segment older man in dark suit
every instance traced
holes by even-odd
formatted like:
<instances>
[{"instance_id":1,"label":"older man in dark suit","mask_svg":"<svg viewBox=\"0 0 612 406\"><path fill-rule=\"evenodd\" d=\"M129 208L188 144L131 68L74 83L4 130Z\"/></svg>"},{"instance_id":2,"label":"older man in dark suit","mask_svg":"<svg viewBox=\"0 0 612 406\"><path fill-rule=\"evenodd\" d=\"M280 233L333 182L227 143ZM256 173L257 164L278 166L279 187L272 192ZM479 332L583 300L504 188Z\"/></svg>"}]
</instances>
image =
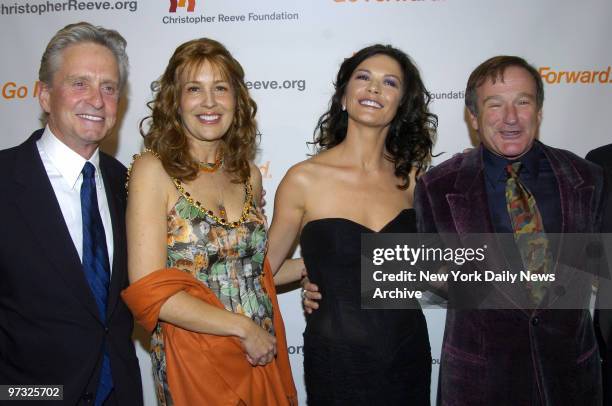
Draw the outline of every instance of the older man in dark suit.
<instances>
[{"instance_id":1,"label":"older man in dark suit","mask_svg":"<svg viewBox=\"0 0 612 406\"><path fill-rule=\"evenodd\" d=\"M127 77L128 60L125 51L126 42L118 32L84 23L64 27L50 41L41 60L39 75L42 84L39 99L47 118L47 126L31 135L23 144L0 152L0 211L3 217L3 233L0 245L0 385L63 385L63 401L57 404L142 405L142 393L139 368L131 336L133 320L118 293L127 285L127 267L124 218L126 169L120 162L98 150L99 144L110 132L116 121L118 102Z\"/></svg>"},{"instance_id":2,"label":"older man in dark suit","mask_svg":"<svg viewBox=\"0 0 612 406\"><path fill-rule=\"evenodd\" d=\"M608 405L612 404L612 309L603 308L595 311L594 321L598 335L598 341L600 345L600 352L602 359L602 370L604 397L604 405ZM602 225L601 231L605 233L612 233L612 143L593 150L588 153L585 158L599 165L603 168L607 180L608 190L608 199Z\"/></svg>"},{"instance_id":3,"label":"older man in dark suit","mask_svg":"<svg viewBox=\"0 0 612 406\"><path fill-rule=\"evenodd\" d=\"M537 71L520 57L500 56L489 59L476 68L468 80L466 95L469 121L480 137L481 147L456 156L432 169L418 180L415 199L419 231L427 233L447 233L462 236L472 233L507 233L515 236L518 244L531 235L550 233L594 233L599 231L603 184L601 169L569 152L547 146L536 140L542 118L543 84ZM527 287L527 296L533 300L533 306L518 306L511 300L502 308L485 310L448 309L440 368L438 403L442 405L573 405L600 405L602 400L599 356L590 313L587 309L553 310L540 304L552 295L563 295L563 291L543 289L542 285L533 284ZM538 257L522 252L519 245L518 250L524 263ZM543 264L549 263L548 254L542 254ZM584 296L590 295L590 289L585 289Z\"/></svg>"}]
</instances>

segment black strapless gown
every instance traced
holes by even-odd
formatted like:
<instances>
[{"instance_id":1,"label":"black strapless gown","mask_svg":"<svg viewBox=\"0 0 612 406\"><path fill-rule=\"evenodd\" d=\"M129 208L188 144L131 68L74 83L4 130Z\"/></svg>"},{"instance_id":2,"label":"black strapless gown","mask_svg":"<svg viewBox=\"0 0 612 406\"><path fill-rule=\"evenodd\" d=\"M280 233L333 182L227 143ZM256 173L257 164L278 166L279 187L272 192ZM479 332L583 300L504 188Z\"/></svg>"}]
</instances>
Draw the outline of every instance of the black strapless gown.
<instances>
[{"instance_id":1,"label":"black strapless gown","mask_svg":"<svg viewBox=\"0 0 612 406\"><path fill-rule=\"evenodd\" d=\"M318 310L307 316L307 322L304 334L304 359L305 381L309 406L330 405L403 405L418 406L430 404L431 354L426 323L422 310L372 310L360 308L360 256L361 234L375 232L362 225L342 218L326 218L308 222L301 232L301 249L310 280L318 285L323 297ZM415 213L411 208L401 212L379 232L383 233L405 233L416 232Z\"/></svg>"}]
</instances>

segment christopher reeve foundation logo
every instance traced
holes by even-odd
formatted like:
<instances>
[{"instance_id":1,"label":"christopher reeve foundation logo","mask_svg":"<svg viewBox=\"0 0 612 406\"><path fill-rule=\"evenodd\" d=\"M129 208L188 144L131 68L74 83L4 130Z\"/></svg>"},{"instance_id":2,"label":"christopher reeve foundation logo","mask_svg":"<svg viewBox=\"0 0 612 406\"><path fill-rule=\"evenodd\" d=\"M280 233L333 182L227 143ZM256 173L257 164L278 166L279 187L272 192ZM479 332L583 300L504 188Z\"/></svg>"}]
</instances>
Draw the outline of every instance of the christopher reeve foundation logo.
<instances>
[{"instance_id":1,"label":"christopher reeve foundation logo","mask_svg":"<svg viewBox=\"0 0 612 406\"><path fill-rule=\"evenodd\" d=\"M193 12L195 9L195 0L170 0L170 5L169 12L174 13L177 11L177 7L181 7L181 8L185 7L186 2L187 4L187 12Z\"/></svg>"}]
</instances>

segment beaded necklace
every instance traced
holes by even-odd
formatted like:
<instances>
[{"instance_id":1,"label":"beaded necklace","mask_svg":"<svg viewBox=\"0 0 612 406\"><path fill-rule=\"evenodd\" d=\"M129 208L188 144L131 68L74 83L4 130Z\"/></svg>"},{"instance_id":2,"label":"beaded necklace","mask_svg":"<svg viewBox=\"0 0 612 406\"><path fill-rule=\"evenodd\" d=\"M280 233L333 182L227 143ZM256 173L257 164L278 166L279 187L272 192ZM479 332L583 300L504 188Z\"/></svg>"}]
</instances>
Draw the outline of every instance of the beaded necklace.
<instances>
[{"instance_id":1,"label":"beaded necklace","mask_svg":"<svg viewBox=\"0 0 612 406\"><path fill-rule=\"evenodd\" d=\"M200 160L199 164L200 168L198 169L202 172L213 173L217 171L223 164L223 158L221 154L220 156L216 158L214 163L201 162Z\"/></svg>"},{"instance_id":2,"label":"beaded necklace","mask_svg":"<svg viewBox=\"0 0 612 406\"><path fill-rule=\"evenodd\" d=\"M237 221L231 222L227 221L225 218L215 215L213 211L203 207L201 203L193 198L184 188L181 181L176 178L172 178L175 186L179 192L189 203L195 207L202 213L219 224L227 226L231 228L235 228L241 225L245 222L252 207L252 188L249 182L245 182L245 200L241 216Z\"/></svg>"}]
</instances>

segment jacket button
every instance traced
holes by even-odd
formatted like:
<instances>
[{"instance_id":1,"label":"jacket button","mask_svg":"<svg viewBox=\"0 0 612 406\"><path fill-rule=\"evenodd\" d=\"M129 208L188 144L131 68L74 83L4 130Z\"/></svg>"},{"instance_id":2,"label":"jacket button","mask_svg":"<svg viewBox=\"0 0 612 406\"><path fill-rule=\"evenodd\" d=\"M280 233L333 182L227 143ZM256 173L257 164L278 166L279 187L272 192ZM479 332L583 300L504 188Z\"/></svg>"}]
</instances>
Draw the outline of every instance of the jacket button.
<instances>
[{"instance_id":1,"label":"jacket button","mask_svg":"<svg viewBox=\"0 0 612 406\"><path fill-rule=\"evenodd\" d=\"M537 326L539 323L539 319L537 316L535 317L531 320L531 322L533 326Z\"/></svg>"},{"instance_id":2,"label":"jacket button","mask_svg":"<svg viewBox=\"0 0 612 406\"><path fill-rule=\"evenodd\" d=\"M109 329L110 328L106 327L104 329L105 334L108 334L109 333Z\"/></svg>"},{"instance_id":3,"label":"jacket button","mask_svg":"<svg viewBox=\"0 0 612 406\"><path fill-rule=\"evenodd\" d=\"M83 393L82 400L87 403L91 403L93 400L93 394L89 392L88 392L84 394Z\"/></svg>"},{"instance_id":4,"label":"jacket button","mask_svg":"<svg viewBox=\"0 0 612 406\"><path fill-rule=\"evenodd\" d=\"M560 297L565 295L566 291L566 289L562 286L556 286L554 290L555 294Z\"/></svg>"}]
</instances>

